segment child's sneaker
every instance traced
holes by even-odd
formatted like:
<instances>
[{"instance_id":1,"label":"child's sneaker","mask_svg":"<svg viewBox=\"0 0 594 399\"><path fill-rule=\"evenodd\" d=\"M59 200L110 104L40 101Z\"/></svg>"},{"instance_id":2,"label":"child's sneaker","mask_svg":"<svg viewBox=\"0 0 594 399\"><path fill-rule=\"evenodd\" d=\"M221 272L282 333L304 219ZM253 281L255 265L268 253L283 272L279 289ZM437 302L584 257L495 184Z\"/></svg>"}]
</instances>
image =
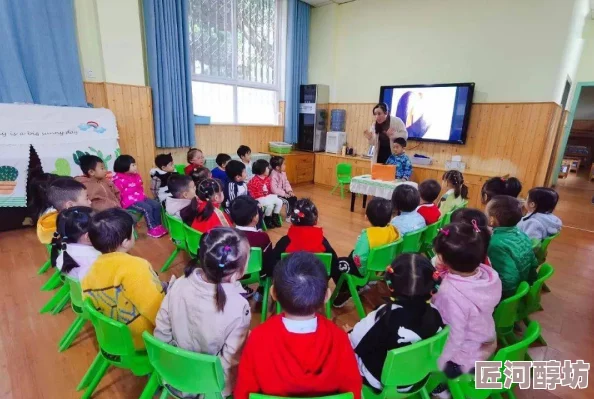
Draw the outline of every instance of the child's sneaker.
<instances>
[{"instance_id":1,"label":"child's sneaker","mask_svg":"<svg viewBox=\"0 0 594 399\"><path fill-rule=\"evenodd\" d=\"M447 385L440 383L431 393L432 398L445 399L450 399L451 395L447 388Z\"/></svg>"},{"instance_id":2,"label":"child's sneaker","mask_svg":"<svg viewBox=\"0 0 594 399\"><path fill-rule=\"evenodd\" d=\"M167 232L163 226L161 225L159 226L158 226L148 230L147 235L153 238L159 238L167 234Z\"/></svg>"}]
</instances>

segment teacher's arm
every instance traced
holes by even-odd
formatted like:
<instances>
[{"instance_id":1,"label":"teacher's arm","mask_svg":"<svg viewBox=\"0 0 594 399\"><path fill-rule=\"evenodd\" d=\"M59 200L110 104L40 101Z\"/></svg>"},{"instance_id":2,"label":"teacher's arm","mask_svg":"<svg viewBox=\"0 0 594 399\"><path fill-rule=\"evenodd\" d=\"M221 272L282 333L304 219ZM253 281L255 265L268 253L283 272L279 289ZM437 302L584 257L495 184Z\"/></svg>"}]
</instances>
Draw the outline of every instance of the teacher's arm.
<instances>
[{"instance_id":1,"label":"teacher's arm","mask_svg":"<svg viewBox=\"0 0 594 399\"><path fill-rule=\"evenodd\" d=\"M376 140L375 127L373 124L369 129L365 130L363 134L367 138L369 145L375 145Z\"/></svg>"},{"instance_id":2,"label":"teacher's arm","mask_svg":"<svg viewBox=\"0 0 594 399\"><path fill-rule=\"evenodd\" d=\"M398 137L405 138L403 139L408 140L408 133L406 127L404 123L400 118L392 116L390 122L390 127L387 133L391 140L392 140Z\"/></svg>"}]
</instances>

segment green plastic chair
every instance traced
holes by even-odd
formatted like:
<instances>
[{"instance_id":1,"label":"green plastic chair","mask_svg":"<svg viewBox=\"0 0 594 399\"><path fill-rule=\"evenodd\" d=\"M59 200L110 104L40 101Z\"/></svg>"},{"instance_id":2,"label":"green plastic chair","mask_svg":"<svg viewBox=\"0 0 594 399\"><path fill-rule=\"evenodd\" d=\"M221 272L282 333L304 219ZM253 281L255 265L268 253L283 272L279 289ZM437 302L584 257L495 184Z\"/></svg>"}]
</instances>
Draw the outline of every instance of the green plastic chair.
<instances>
[{"instance_id":1,"label":"green plastic chair","mask_svg":"<svg viewBox=\"0 0 594 399\"><path fill-rule=\"evenodd\" d=\"M186 165L182 164L175 164L175 170L178 174L185 175L185 169Z\"/></svg>"},{"instance_id":2,"label":"green plastic chair","mask_svg":"<svg viewBox=\"0 0 594 399\"><path fill-rule=\"evenodd\" d=\"M475 389L475 382L473 374L464 374L456 379L448 380L448 387L453 398L456 399L485 399L489 397L498 398L502 398L501 394L506 394L511 399L516 399L512 389L518 384L514 384L508 389ZM525 332L523 337L519 342L501 349L489 360L494 361L501 361L503 366L506 361L524 361L530 345L535 342L540 335L541 327L537 322L531 322ZM504 368L502 365L501 372L501 378L500 382L505 383L506 377L503 373Z\"/></svg>"},{"instance_id":3,"label":"green plastic chair","mask_svg":"<svg viewBox=\"0 0 594 399\"><path fill-rule=\"evenodd\" d=\"M44 274L51 266L51 259L49 256L48 258L42 265L38 270L37 273L39 275ZM48 255L51 255L51 245L49 244L45 244Z\"/></svg>"},{"instance_id":4,"label":"green plastic chair","mask_svg":"<svg viewBox=\"0 0 594 399\"><path fill-rule=\"evenodd\" d=\"M463 200L460 204L456 206L449 212L442 216L441 221L442 219L441 227L446 226L444 225L450 224L452 215L455 211L459 209L466 208L468 205L468 200Z\"/></svg>"},{"instance_id":5,"label":"green plastic chair","mask_svg":"<svg viewBox=\"0 0 594 399\"><path fill-rule=\"evenodd\" d=\"M43 305L39 312L39 313L43 314L49 312L54 315L60 313L67 304L70 299L70 288L68 284L63 284L60 288L52 297L47 303Z\"/></svg>"},{"instance_id":6,"label":"green plastic chair","mask_svg":"<svg viewBox=\"0 0 594 399\"><path fill-rule=\"evenodd\" d=\"M332 188L331 195L332 195L336 189L340 186L341 198L344 199L344 186L351 183L352 175L352 165L347 163L339 163L336 167L336 178L337 182L333 189Z\"/></svg>"},{"instance_id":7,"label":"green plastic chair","mask_svg":"<svg viewBox=\"0 0 594 399\"><path fill-rule=\"evenodd\" d=\"M428 227L424 227L424 228L408 233L403 236L403 244L402 253L419 253L424 242L423 238L424 234Z\"/></svg>"},{"instance_id":8,"label":"green plastic chair","mask_svg":"<svg viewBox=\"0 0 594 399\"><path fill-rule=\"evenodd\" d=\"M517 341L514 332L514 325L518 319L520 304L528 293L530 287L527 282L521 282L516 292L516 294L511 297L502 300L496 308L493 315L498 339L499 341L504 347L513 344Z\"/></svg>"},{"instance_id":9,"label":"green plastic chair","mask_svg":"<svg viewBox=\"0 0 594 399\"><path fill-rule=\"evenodd\" d=\"M531 286L523 301L521 303L519 308L517 321L522 321L528 326L531 322L529 316L534 313L543 309L541 305L541 299L542 289L545 282L546 281L551 278L554 273L554 269L550 264L546 263L539 268L537 279ZM547 345L547 344L543 337L539 334L538 341L543 345Z\"/></svg>"},{"instance_id":10,"label":"green plastic chair","mask_svg":"<svg viewBox=\"0 0 594 399\"><path fill-rule=\"evenodd\" d=\"M186 235L184 227L184 224L181 220L167 214L165 214L165 218L162 220L166 220L171 240L175 246L175 248L162 267L160 271L165 272L168 270L180 251L188 251L186 240Z\"/></svg>"},{"instance_id":11,"label":"green plastic chair","mask_svg":"<svg viewBox=\"0 0 594 399\"><path fill-rule=\"evenodd\" d=\"M63 278L60 271L56 269L50 278L42 285L41 290L42 291L51 291L59 287L63 284Z\"/></svg>"},{"instance_id":12,"label":"green plastic chair","mask_svg":"<svg viewBox=\"0 0 594 399\"><path fill-rule=\"evenodd\" d=\"M263 258L262 249L258 247L251 247L250 256L247 268L244 276L241 280L242 285L257 284L263 288L263 297L261 321L266 321L269 298L269 294L271 283L271 278L269 277L262 279L260 275L263 264Z\"/></svg>"},{"instance_id":13,"label":"green plastic chair","mask_svg":"<svg viewBox=\"0 0 594 399\"><path fill-rule=\"evenodd\" d=\"M331 272L332 258L332 254L326 253L315 253L314 255L323 263L326 269L328 277ZM327 301L325 304L325 314L328 319L332 319L332 314L331 301ZM277 301L276 308L276 313L280 314L282 310L280 305ZM284 259L292 253L281 253L281 259ZM263 306L262 313L267 313L268 308ZM264 291L266 295L269 295L269 292ZM270 277L267 278L270 279ZM266 284L265 287L266 290Z\"/></svg>"},{"instance_id":14,"label":"green plastic chair","mask_svg":"<svg viewBox=\"0 0 594 399\"><path fill-rule=\"evenodd\" d=\"M426 227L421 239L421 245L420 252L425 254L431 260L435 255L433 248L433 242L437 235L441 226L441 222L440 220Z\"/></svg>"},{"instance_id":15,"label":"green plastic chair","mask_svg":"<svg viewBox=\"0 0 594 399\"><path fill-rule=\"evenodd\" d=\"M363 277L359 277L348 273L342 273L336 285L336 287L329 303L333 303L341 288L346 283L356 308L359 318L362 319L366 316L366 313L358 293L358 289L365 286L371 281L378 281L383 279L383 274L386 268L398 255L402 253L403 240L399 239L398 241L371 249L366 266L359 269Z\"/></svg>"},{"instance_id":16,"label":"green plastic chair","mask_svg":"<svg viewBox=\"0 0 594 399\"><path fill-rule=\"evenodd\" d=\"M202 233L183 223L182 223L185 234L186 245L188 253L195 258L198 256L198 252L201 236L202 238Z\"/></svg>"},{"instance_id":17,"label":"green plastic chair","mask_svg":"<svg viewBox=\"0 0 594 399\"><path fill-rule=\"evenodd\" d=\"M350 392L328 396L318 397L308 397L308 399L353 399L354 397L353 393ZM249 393L249 399L302 399L302 397L296 397L292 398L286 397L272 396L254 393Z\"/></svg>"},{"instance_id":18,"label":"green plastic chair","mask_svg":"<svg viewBox=\"0 0 594 399\"><path fill-rule=\"evenodd\" d=\"M558 233L554 235L546 238L540 242L540 245L535 253L535 254L540 265L546 262L547 252L548 254L548 248L552 241L560 235L560 233Z\"/></svg>"},{"instance_id":19,"label":"green plastic chair","mask_svg":"<svg viewBox=\"0 0 594 399\"><path fill-rule=\"evenodd\" d=\"M407 346L389 351L382 370L381 381L383 388L379 393L365 384L362 391L364 399L394 399L420 396L424 399L431 399L427 385L430 375L439 371L437 363L445 345L449 332L449 326L444 329L434 336ZM405 387L417 384L424 380L424 384L419 384L416 390L411 390L407 392L397 392L398 387Z\"/></svg>"},{"instance_id":20,"label":"green plastic chair","mask_svg":"<svg viewBox=\"0 0 594 399\"><path fill-rule=\"evenodd\" d=\"M160 386L164 387L160 398L165 399L169 397L179 398L181 392L195 395L206 394L207 399L223 399L222 392L225 385L224 374L220 360L217 356L202 354L175 347L160 341L145 330L143 337L150 362L154 370L143 392L143 396L152 398Z\"/></svg>"},{"instance_id":21,"label":"green plastic chair","mask_svg":"<svg viewBox=\"0 0 594 399\"><path fill-rule=\"evenodd\" d=\"M131 333L128 327L124 324L108 317L104 315L95 309L89 298L84 301L83 308L87 313L94 328L99 346L99 352L77 387L77 391L85 389L82 399L89 399L98 385L110 366L130 370L135 376L143 376L152 373L153 369L150 363L146 351L137 351L134 347ZM152 398L152 395L143 392L142 399L147 399Z\"/></svg>"},{"instance_id":22,"label":"green plastic chair","mask_svg":"<svg viewBox=\"0 0 594 399\"><path fill-rule=\"evenodd\" d=\"M69 277L65 277L65 283L69 288L71 307L76 316L75 320L70 326L62 338L59 343L59 353L69 348L80 332L89 318L85 310L80 282Z\"/></svg>"}]
</instances>

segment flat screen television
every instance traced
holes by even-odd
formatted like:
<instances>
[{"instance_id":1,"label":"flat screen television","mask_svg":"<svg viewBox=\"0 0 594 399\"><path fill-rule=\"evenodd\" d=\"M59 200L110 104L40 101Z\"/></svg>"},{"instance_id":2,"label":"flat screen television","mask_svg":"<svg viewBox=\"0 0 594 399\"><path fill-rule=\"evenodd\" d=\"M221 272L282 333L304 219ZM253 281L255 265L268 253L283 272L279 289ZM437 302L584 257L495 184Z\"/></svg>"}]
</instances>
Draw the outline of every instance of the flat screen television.
<instances>
[{"instance_id":1,"label":"flat screen television","mask_svg":"<svg viewBox=\"0 0 594 399\"><path fill-rule=\"evenodd\" d=\"M466 139L474 88L474 83L452 83L450 84L391 86L381 86L380 91L380 101L387 104L391 115L399 117L405 123L408 133L409 140L449 143L450 144L465 144Z\"/></svg>"}]
</instances>

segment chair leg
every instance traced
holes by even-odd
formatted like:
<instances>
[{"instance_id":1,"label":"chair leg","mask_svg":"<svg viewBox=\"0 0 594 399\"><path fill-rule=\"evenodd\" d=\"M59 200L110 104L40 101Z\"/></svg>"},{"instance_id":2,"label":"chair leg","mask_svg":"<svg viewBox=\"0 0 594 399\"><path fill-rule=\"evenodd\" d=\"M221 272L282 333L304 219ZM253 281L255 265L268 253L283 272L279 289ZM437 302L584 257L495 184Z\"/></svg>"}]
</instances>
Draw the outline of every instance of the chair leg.
<instances>
[{"instance_id":1,"label":"chair leg","mask_svg":"<svg viewBox=\"0 0 594 399\"><path fill-rule=\"evenodd\" d=\"M422 399L431 399L431 397L428 392L426 388L424 387L418 392Z\"/></svg>"},{"instance_id":2,"label":"chair leg","mask_svg":"<svg viewBox=\"0 0 594 399\"><path fill-rule=\"evenodd\" d=\"M516 399L516 397L513 391L513 389L510 389L507 393L509 399Z\"/></svg>"},{"instance_id":3,"label":"chair leg","mask_svg":"<svg viewBox=\"0 0 594 399\"><path fill-rule=\"evenodd\" d=\"M276 314L280 314L282 311L282 309L280 304L277 300L276 305Z\"/></svg>"},{"instance_id":4,"label":"chair leg","mask_svg":"<svg viewBox=\"0 0 594 399\"><path fill-rule=\"evenodd\" d=\"M169 392L164 387L163 391L160 396L159 399L168 399L169 397Z\"/></svg>"},{"instance_id":5,"label":"chair leg","mask_svg":"<svg viewBox=\"0 0 594 399\"><path fill-rule=\"evenodd\" d=\"M264 288L263 299L262 308L261 321L262 323L266 321L268 312L268 306L270 294L271 277L266 277L266 279L264 283Z\"/></svg>"},{"instance_id":6,"label":"chair leg","mask_svg":"<svg viewBox=\"0 0 594 399\"><path fill-rule=\"evenodd\" d=\"M52 310L51 313L53 315L59 314L64 308L68 303L70 300L70 292L68 291L56 305Z\"/></svg>"},{"instance_id":7,"label":"chair leg","mask_svg":"<svg viewBox=\"0 0 594 399\"><path fill-rule=\"evenodd\" d=\"M351 294L355 307L360 318L361 319L365 318L366 314L364 308L357 290L357 287L351 282L352 281L347 279L347 285Z\"/></svg>"},{"instance_id":8,"label":"chair leg","mask_svg":"<svg viewBox=\"0 0 594 399\"><path fill-rule=\"evenodd\" d=\"M548 346L547 342L546 341L543 337L541 333L538 338L537 339L537 340L540 344L544 346Z\"/></svg>"},{"instance_id":9,"label":"chair leg","mask_svg":"<svg viewBox=\"0 0 594 399\"><path fill-rule=\"evenodd\" d=\"M338 182L333 188L334 189L332 189L330 194L333 195L337 188L338 188L339 184Z\"/></svg>"},{"instance_id":10,"label":"chair leg","mask_svg":"<svg viewBox=\"0 0 594 399\"><path fill-rule=\"evenodd\" d=\"M106 361L99 352L90 366L80 382L76 388L77 392L88 387L94 375L96 374L97 368L99 365Z\"/></svg>"},{"instance_id":11,"label":"chair leg","mask_svg":"<svg viewBox=\"0 0 594 399\"><path fill-rule=\"evenodd\" d=\"M153 372L150 376L150 377L144 389L139 398L140 399L149 399L153 398L156 392L160 385L159 380L159 378L156 372ZM166 391L165 388L164 391Z\"/></svg>"},{"instance_id":12,"label":"chair leg","mask_svg":"<svg viewBox=\"0 0 594 399\"><path fill-rule=\"evenodd\" d=\"M51 266L51 260L49 259L38 269L37 274L39 275L44 274Z\"/></svg>"},{"instance_id":13,"label":"chair leg","mask_svg":"<svg viewBox=\"0 0 594 399\"><path fill-rule=\"evenodd\" d=\"M332 307L330 302L328 300L325 304L325 309L326 317L330 320L332 320Z\"/></svg>"},{"instance_id":14,"label":"chair leg","mask_svg":"<svg viewBox=\"0 0 594 399\"><path fill-rule=\"evenodd\" d=\"M344 184L340 184L341 198L342 199L346 198L344 196Z\"/></svg>"},{"instance_id":15,"label":"chair leg","mask_svg":"<svg viewBox=\"0 0 594 399\"><path fill-rule=\"evenodd\" d=\"M449 380L448 384L448 388L453 399L465 399L465 396L460 384Z\"/></svg>"},{"instance_id":16,"label":"chair leg","mask_svg":"<svg viewBox=\"0 0 594 399\"><path fill-rule=\"evenodd\" d=\"M177 246L174 251L172 253L168 258L163 266L160 271L161 272L165 272L168 270L180 251L180 250Z\"/></svg>"},{"instance_id":17,"label":"chair leg","mask_svg":"<svg viewBox=\"0 0 594 399\"><path fill-rule=\"evenodd\" d=\"M102 362L101 362L95 375L89 384L89 385L80 399L90 399L93 393L103 377L106 373L110 365L107 360L102 358Z\"/></svg>"},{"instance_id":18,"label":"chair leg","mask_svg":"<svg viewBox=\"0 0 594 399\"><path fill-rule=\"evenodd\" d=\"M78 315L75 320L68 329L59 343L59 353L69 348L72 343L76 338L84 326L86 321L86 320L82 315Z\"/></svg>"},{"instance_id":19,"label":"chair leg","mask_svg":"<svg viewBox=\"0 0 594 399\"><path fill-rule=\"evenodd\" d=\"M53 290L58 287L63 283L61 276L60 270L56 270L52 275L41 288L41 291L49 291Z\"/></svg>"},{"instance_id":20,"label":"chair leg","mask_svg":"<svg viewBox=\"0 0 594 399\"><path fill-rule=\"evenodd\" d=\"M68 285L63 285L43 307L39 311L41 314L49 312L53 310L58 304L62 302L64 297L69 297L70 290Z\"/></svg>"},{"instance_id":21,"label":"chair leg","mask_svg":"<svg viewBox=\"0 0 594 399\"><path fill-rule=\"evenodd\" d=\"M550 288L548 287L546 283L543 283L542 290L545 292L551 292Z\"/></svg>"}]
</instances>

